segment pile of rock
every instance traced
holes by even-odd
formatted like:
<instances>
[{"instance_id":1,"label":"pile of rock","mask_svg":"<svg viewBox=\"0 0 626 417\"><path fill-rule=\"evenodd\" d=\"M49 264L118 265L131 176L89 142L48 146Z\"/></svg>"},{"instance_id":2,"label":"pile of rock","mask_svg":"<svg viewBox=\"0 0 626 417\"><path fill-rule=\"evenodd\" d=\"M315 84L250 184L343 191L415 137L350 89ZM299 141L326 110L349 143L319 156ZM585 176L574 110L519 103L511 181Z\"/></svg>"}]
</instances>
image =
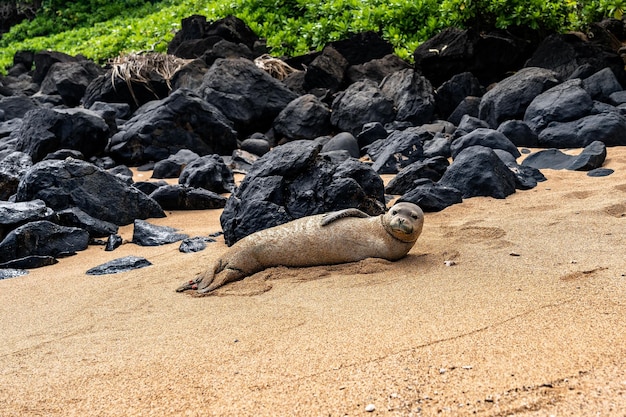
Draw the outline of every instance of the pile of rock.
<instances>
[{"instance_id":1,"label":"pile of rock","mask_svg":"<svg viewBox=\"0 0 626 417\"><path fill-rule=\"evenodd\" d=\"M141 76L126 74L118 67L103 68L86 59L53 52L17 53L0 90L0 267L46 265L56 258L82 249L98 238L115 236L118 226L165 215L164 210L225 208L221 220L228 245L253 232L303 216L354 206L373 215L383 212L387 193L418 204L426 211L437 211L475 195L504 198L519 189L530 189L543 179L540 168L591 170L601 167L608 147L626 145L626 100L624 62L618 49L620 32L609 32L616 22L597 24L588 40L579 34L553 35L542 39L530 31L522 37L504 33L480 34L471 30L447 29L415 50L413 67L393 55L391 45L370 31L327 45L322 51L270 63L279 70L269 72L264 42L236 17L208 23L202 15L186 18L168 49L180 65L172 75L147 66ZM178 178L177 186L157 181L134 183L128 166L154 170L154 178ZM528 156L521 165L516 162L523 147L555 148ZM556 148L585 148L578 157L559 153ZM236 188L233 171L247 174ZM385 188L381 174L395 175Z\"/></svg>"}]
</instances>

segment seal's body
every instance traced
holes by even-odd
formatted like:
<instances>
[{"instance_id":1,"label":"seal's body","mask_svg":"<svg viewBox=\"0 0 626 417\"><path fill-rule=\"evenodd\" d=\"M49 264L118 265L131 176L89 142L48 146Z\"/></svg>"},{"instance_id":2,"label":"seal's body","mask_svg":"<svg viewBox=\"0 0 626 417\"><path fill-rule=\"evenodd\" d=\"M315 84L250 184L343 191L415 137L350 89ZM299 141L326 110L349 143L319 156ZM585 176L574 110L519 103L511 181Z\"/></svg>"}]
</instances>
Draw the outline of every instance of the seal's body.
<instances>
[{"instance_id":1,"label":"seal's body","mask_svg":"<svg viewBox=\"0 0 626 417\"><path fill-rule=\"evenodd\" d=\"M423 211L417 206L410 203L398 203L383 215L372 217L356 209L349 209L331 213L306 217L254 233L238 241L222 255L211 268L194 280L182 285L177 291L197 289L198 293L208 293L227 283L242 279L266 268L276 266L285 266L298 267L334 264L358 261L368 258L381 258L389 260L397 260L405 256L413 246L421 233L423 225Z\"/></svg>"}]
</instances>

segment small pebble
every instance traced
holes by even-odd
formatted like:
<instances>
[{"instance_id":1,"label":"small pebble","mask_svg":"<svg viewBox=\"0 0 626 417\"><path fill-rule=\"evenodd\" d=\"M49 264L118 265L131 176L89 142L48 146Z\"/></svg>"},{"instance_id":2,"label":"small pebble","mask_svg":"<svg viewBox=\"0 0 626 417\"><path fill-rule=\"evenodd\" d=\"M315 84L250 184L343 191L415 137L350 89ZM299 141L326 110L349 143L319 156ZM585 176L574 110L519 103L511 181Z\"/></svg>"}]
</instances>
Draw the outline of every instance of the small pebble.
<instances>
[{"instance_id":1,"label":"small pebble","mask_svg":"<svg viewBox=\"0 0 626 417\"><path fill-rule=\"evenodd\" d=\"M452 260L448 260L444 261L445 266L449 266L448 267L456 265L456 262Z\"/></svg>"},{"instance_id":2,"label":"small pebble","mask_svg":"<svg viewBox=\"0 0 626 417\"><path fill-rule=\"evenodd\" d=\"M518 253L512 252L511 251L510 256L517 257L522 256Z\"/></svg>"},{"instance_id":3,"label":"small pebble","mask_svg":"<svg viewBox=\"0 0 626 417\"><path fill-rule=\"evenodd\" d=\"M365 407L365 411L367 412L371 412L375 411L376 408L374 404L369 404Z\"/></svg>"}]
</instances>

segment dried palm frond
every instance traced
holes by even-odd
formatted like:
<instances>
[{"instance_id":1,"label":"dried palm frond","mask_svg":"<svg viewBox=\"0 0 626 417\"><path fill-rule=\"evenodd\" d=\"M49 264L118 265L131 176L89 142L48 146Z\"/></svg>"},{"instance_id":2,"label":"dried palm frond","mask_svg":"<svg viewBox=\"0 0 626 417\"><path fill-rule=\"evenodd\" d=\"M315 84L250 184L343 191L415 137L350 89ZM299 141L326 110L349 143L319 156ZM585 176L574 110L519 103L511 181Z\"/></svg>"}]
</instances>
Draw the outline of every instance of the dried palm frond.
<instances>
[{"instance_id":1,"label":"dried palm frond","mask_svg":"<svg viewBox=\"0 0 626 417\"><path fill-rule=\"evenodd\" d=\"M147 89L154 94L157 99L159 98L157 94L152 88L150 84L150 74L155 73L159 75L164 79L169 90L171 90L171 86L170 82L175 73L186 64L192 61L170 55L153 52L137 53L122 54L111 61L111 83L115 89L115 79L118 78L125 81L132 97L136 104L140 105L133 90L132 83L137 83L144 84Z\"/></svg>"},{"instance_id":2,"label":"dried palm frond","mask_svg":"<svg viewBox=\"0 0 626 417\"><path fill-rule=\"evenodd\" d=\"M275 78L282 80L292 73L299 71L278 58L273 57L267 54L265 54L258 57L254 60L255 65L259 68L265 71L270 75Z\"/></svg>"}]
</instances>

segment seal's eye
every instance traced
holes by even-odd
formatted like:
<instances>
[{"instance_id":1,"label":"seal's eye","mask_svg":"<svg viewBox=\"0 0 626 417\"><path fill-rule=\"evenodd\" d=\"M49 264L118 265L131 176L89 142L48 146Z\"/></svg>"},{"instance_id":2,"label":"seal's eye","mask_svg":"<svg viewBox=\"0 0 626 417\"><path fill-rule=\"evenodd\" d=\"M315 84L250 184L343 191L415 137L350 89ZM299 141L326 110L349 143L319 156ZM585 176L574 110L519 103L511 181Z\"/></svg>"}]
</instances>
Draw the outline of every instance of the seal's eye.
<instances>
[{"instance_id":1,"label":"seal's eye","mask_svg":"<svg viewBox=\"0 0 626 417\"><path fill-rule=\"evenodd\" d=\"M397 211L396 210L392 210L392 215L397 215Z\"/></svg>"},{"instance_id":2,"label":"seal's eye","mask_svg":"<svg viewBox=\"0 0 626 417\"><path fill-rule=\"evenodd\" d=\"M416 220L419 218L418 214L414 213L413 214L412 212L411 217Z\"/></svg>"}]
</instances>

